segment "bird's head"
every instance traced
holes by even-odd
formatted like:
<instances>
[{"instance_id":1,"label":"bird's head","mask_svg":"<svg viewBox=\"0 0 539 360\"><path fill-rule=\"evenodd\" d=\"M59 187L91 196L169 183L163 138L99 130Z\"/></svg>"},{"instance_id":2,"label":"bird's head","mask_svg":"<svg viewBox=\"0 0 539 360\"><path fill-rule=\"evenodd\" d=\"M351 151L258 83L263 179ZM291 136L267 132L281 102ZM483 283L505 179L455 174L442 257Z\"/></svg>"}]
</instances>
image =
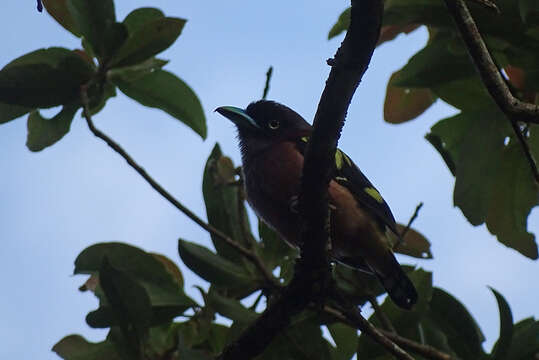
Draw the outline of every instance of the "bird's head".
<instances>
[{"instance_id":1,"label":"bird's head","mask_svg":"<svg viewBox=\"0 0 539 360\"><path fill-rule=\"evenodd\" d=\"M295 140L310 135L312 131L312 127L297 113L288 107L273 101L262 100L252 103L244 110L240 108L229 106L218 107L216 111L233 122L237 127L240 140L244 146L248 143L255 142L260 145L266 144L267 145L274 144L279 142Z\"/></svg>"}]
</instances>

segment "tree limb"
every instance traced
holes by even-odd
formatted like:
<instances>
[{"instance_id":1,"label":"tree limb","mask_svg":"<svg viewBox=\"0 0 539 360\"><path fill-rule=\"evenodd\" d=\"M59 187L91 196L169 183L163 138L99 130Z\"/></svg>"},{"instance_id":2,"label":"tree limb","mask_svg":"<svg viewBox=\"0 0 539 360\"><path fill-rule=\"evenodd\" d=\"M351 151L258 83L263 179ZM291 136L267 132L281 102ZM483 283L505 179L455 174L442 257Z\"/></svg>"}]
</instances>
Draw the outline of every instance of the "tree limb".
<instances>
[{"instance_id":1,"label":"tree limb","mask_svg":"<svg viewBox=\"0 0 539 360\"><path fill-rule=\"evenodd\" d=\"M352 0L351 23L348 31L332 63L332 68L320 100L313 124L314 130L306 151L300 200L300 214L302 219L301 234L301 257L296 264L295 276L279 298L234 342L223 351L220 358L234 360L249 359L261 353L278 333L289 324L291 317L305 308L311 301L323 298L329 284L330 272L326 249L328 238L328 201L327 188L334 168L334 154L350 101L369 63L379 35L383 10L383 0Z\"/></svg>"},{"instance_id":2,"label":"tree limb","mask_svg":"<svg viewBox=\"0 0 539 360\"><path fill-rule=\"evenodd\" d=\"M522 146L523 150L528 161L536 182L539 182L539 172L536 162L524 137L517 122L534 123L539 125L539 106L537 105L524 102L514 97L493 60L480 34L476 24L467 6L463 0L444 0L448 9L454 20L466 45L467 49L486 88L493 99L501 110L509 119L517 137Z\"/></svg>"},{"instance_id":3,"label":"tree limb","mask_svg":"<svg viewBox=\"0 0 539 360\"><path fill-rule=\"evenodd\" d=\"M168 192L155 180L117 143L100 130L95 127L89 109L89 101L87 91L87 85L82 85L80 91L81 100L83 107L83 114L90 130L94 135L104 141L115 151L126 160L127 163L141 176L149 183L151 187L167 200L175 207L208 232L218 237L235 249L253 263L257 267L269 286L276 288L282 287L281 285L266 267L262 260L252 251L244 247L211 225L205 222L185 206L176 199Z\"/></svg>"}]
</instances>

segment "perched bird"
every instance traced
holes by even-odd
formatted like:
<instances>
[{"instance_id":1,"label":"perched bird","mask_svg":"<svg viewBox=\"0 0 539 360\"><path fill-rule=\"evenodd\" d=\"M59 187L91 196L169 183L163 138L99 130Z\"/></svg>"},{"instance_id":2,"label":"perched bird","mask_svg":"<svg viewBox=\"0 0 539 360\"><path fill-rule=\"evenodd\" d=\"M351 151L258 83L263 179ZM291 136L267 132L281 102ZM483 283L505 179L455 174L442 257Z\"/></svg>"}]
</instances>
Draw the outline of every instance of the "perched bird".
<instances>
[{"instance_id":1,"label":"perched bird","mask_svg":"<svg viewBox=\"0 0 539 360\"><path fill-rule=\"evenodd\" d=\"M250 104L245 110L229 106L220 107L215 110L237 125L247 199L259 217L278 232L282 238L292 245L297 246L300 234L299 219L297 208L297 201L300 190L305 148L313 127L293 110L281 104L271 101L261 100ZM344 152L337 150L335 157L335 172L328 189L331 213L331 237L330 256L337 261L358 269L373 273L377 276L393 301L402 308L410 309L417 300L417 293L414 286L400 266L391 249L391 244L386 231L397 233L395 221L390 209L378 191Z\"/></svg>"}]
</instances>

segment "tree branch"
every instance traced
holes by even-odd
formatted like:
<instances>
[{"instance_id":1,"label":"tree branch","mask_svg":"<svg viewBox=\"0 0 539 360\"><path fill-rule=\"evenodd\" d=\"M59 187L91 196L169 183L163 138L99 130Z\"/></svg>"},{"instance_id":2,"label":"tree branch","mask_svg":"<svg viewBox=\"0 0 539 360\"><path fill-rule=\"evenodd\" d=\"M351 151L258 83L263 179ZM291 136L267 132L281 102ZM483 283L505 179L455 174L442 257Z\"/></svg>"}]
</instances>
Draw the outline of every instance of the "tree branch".
<instances>
[{"instance_id":1,"label":"tree branch","mask_svg":"<svg viewBox=\"0 0 539 360\"><path fill-rule=\"evenodd\" d=\"M151 187L167 200L175 207L208 232L218 237L235 249L253 263L257 267L269 286L276 288L283 287L265 266L262 260L252 251L242 246L232 239L211 225L205 222L171 195L138 164L134 160L122 147L104 133L95 127L89 109L89 102L87 90L87 85L82 85L80 91L81 100L83 107L83 114L90 130L94 135L104 141L115 151L126 160L127 163L141 176L149 183Z\"/></svg>"},{"instance_id":2,"label":"tree branch","mask_svg":"<svg viewBox=\"0 0 539 360\"><path fill-rule=\"evenodd\" d=\"M384 328L389 332L394 333L396 333L396 330L390 320L380 306L375 296L371 295L369 297L368 295L368 300L371 304L375 312L375 314Z\"/></svg>"},{"instance_id":3,"label":"tree branch","mask_svg":"<svg viewBox=\"0 0 539 360\"><path fill-rule=\"evenodd\" d=\"M277 300L246 330L238 340L228 346L221 355L220 359L249 359L261 353L278 333L289 324L290 318L305 308L311 301L323 300L330 283L330 273L326 249L328 238L328 203L327 188L333 171L335 149L350 101L369 63L379 35L383 10L383 0L352 0L351 24L343 42L335 56L330 74L320 100L313 124L314 130L307 148L303 172L303 181L300 199L300 212L302 220L301 233L301 257L296 264L295 276Z\"/></svg>"},{"instance_id":4,"label":"tree branch","mask_svg":"<svg viewBox=\"0 0 539 360\"><path fill-rule=\"evenodd\" d=\"M398 249L402 244L407 233L410 229L413 223L418 216L419 212L419 211L422 207L424 205L421 201L416 207L414 212L412 216L409 220L406 226L401 233L397 242L393 248L393 251L397 251Z\"/></svg>"},{"instance_id":5,"label":"tree branch","mask_svg":"<svg viewBox=\"0 0 539 360\"><path fill-rule=\"evenodd\" d=\"M264 87L262 99L265 100L269 91L270 83L273 72L273 67L271 66L267 69L266 76L265 87Z\"/></svg>"},{"instance_id":6,"label":"tree branch","mask_svg":"<svg viewBox=\"0 0 539 360\"><path fill-rule=\"evenodd\" d=\"M539 173L536 162L520 129L518 122L533 123L539 124L539 106L521 101L513 96L507 84L493 60L480 34L476 24L467 6L463 0L444 0L458 28L470 55L483 82L491 96L501 110L509 119L517 137L522 146L523 150L532 170L536 182L539 182Z\"/></svg>"}]
</instances>

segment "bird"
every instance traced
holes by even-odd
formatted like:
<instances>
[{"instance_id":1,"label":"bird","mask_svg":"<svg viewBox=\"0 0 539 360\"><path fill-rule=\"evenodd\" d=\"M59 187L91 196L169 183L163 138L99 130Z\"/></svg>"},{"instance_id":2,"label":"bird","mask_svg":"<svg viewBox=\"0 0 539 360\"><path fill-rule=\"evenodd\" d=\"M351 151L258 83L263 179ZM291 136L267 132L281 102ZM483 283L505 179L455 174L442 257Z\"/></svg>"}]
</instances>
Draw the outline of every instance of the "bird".
<instances>
[{"instance_id":1,"label":"bird","mask_svg":"<svg viewBox=\"0 0 539 360\"><path fill-rule=\"evenodd\" d=\"M246 197L248 202L258 216L290 245L297 247L300 240L300 221L297 207L302 175L305 149L313 128L303 117L289 107L270 100L261 100L251 103L244 109L232 106L219 107L215 110L237 126ZM388 205L378 191L350 158L338 148L335 155L335 172L328 186L330 209L330 233L331 243L328 250L331 259L362 271L374 274L379 280L394 303L404 309L411 309L417 301L418 294L413 284L403 270L393 254L388 232L398 234L394 217Z\"/></svg>"}]
</instances>

